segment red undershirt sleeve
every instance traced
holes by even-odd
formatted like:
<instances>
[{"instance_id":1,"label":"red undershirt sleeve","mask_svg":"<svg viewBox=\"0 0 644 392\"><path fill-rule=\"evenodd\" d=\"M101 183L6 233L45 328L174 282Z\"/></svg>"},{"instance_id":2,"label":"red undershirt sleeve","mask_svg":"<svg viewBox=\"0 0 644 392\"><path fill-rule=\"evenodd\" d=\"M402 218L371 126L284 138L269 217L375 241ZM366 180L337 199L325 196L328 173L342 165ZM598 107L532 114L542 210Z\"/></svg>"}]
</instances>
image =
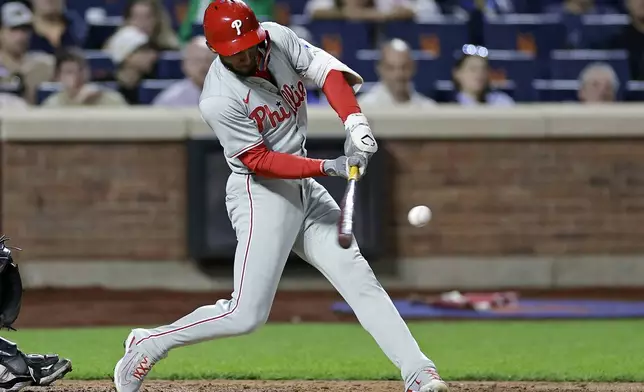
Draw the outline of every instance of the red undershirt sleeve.
<instances>
[{"instance_id":1,"label":"red undershirt sleeve","mask_svg":"<svg viewBox=\"0 0 644 392\"><path fill-rule=\"evenodd\" d=\"M242 163L257 174L265 177L289 179L297 179L327 175L323 172L323 160L308 158L269 150L263 143L238 156ZM323 87L323 91L333 109L344 122L350 114L362 112L360 108L352 88L348 83L341 71L333 70L328 74ZM264 75L257 75L263 77Z\"/></svg>"},{"instance_id":2,"label":"red undershirt sleeve","mask_svg":"<svg viewBox=\"0 0 644 392\"><path fill-rule=\"evenodd\" d=\"M360 113L361 111L354 93L353 88L349 85L341 71L335 70L331 70L328 74L322 89L330 105L339 116L344 123L348 116L355 113Z\"/></svg>"},{"instance_id":3,"label":"red undershirt sleeve","mask_svg":"<svg viewBox=\"0 0 644 392\"><path fill-rule=\"evenodd\" d=\"M295 155L277 152L269 150L264 143L249 150L239 156L239 158L243 164L257 174L266 177L288 179L297 179L321 176L325 176L323 169L323 160L303 157Z\"/></svg>"}]
</instances>

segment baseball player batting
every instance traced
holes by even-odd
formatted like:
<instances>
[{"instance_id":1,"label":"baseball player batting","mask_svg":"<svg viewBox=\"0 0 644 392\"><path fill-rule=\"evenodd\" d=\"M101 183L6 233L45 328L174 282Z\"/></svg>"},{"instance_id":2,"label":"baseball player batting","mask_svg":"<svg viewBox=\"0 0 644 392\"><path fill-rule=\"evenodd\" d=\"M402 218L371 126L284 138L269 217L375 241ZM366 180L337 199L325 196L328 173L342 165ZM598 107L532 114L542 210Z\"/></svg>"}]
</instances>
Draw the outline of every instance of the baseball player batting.
<instances>
[{"instance_id":1,"label":"baseball player batting","mask_svg":"<svg viewBox=\"0 0 644 392\"><path fill-rule=\"evenodd\" d=\"M217 136L232 172L226 184L226 207L238 241L234 264L234 290L230 299L221 299L214 304L201 307L171 324L152 329L133 329L125 341L125 354L115 366L114 380L117 392L137 392L151 368L174 348L212 339L251 333L266 322L286 262L291 250L323 273L353 309L360 323L371 335L387 356L401 371L407 392L446 392L448 388L438 375L434 363L425 356L354 241L348 249L339 246L336 226L340 213L339 207L324 187L312 178L320 176L337 176L348 179L349 166L360 166L360 175L364 175L369 159L378 149L366 118L361 112L355 97L363 81L361 76L326 52L300 39L288 28L272 22L259 23L253 12L245 3L235 0L213 0L204 13L204 32L209 47L219 55L210 67L199 103L201 115ZM303 79L312 81L323 90L330 104L342 120L347 133L344 156L326 160L307 159L305 146L307 127L306 91Z\"/></svg>"}]
</instances>

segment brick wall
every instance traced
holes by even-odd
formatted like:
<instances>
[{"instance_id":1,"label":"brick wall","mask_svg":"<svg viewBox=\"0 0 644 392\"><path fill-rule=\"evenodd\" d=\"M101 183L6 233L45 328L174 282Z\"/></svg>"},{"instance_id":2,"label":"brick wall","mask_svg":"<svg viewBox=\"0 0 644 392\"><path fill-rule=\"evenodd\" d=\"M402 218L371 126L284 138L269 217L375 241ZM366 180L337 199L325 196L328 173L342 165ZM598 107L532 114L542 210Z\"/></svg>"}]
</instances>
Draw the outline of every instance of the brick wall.
<instances>
[{"instance_id":1,"label":"brick wall","mask_svg":"<svg viewBox=\"0 0 644 392\"><path fill-rule=\"evenodd\" d=\"M454 141L392 142L387 144L398 164L398 172L394 179L395 230L398 251L405 256L444 255L486 255L531 254L548 255L575 254L620 254L644 252L644 140L580 140ZM418 204L429 204L434 212L433 224L421 229L412 228L405 222L408 208ZM407 167L402 167L402 162L413 162Z\"/></svg>"},{"instance_id":2,"label":"brick wall","mask_svg":"<svg viewBox=\"0 0 644 392\"><path fill-rule=\"evenodd\" d=\"M3 146L3 232L21 240L14 244L28 250L29 259L169 259L176 260L186 256L185 224L185 156L183 143L104 143L94 144L66 143L11 143Z\"/></svg>"},{"instance_id":3,"label":"brick wall","mask_svg":"<svg viewBox=\"0 0 644 392\"><path fill-rule=\"evenodd\" d=\"M625 253L644 253L644 140L520 140L512 141L490 140L468 141L463 140L387 141L384 147L394 156L395 172L391 177L393 212L388 231L394 233L391 240L399 256L466 255ZM29 250L29 259L180 259L186 256L186 203L185 154L182 143L11 143L3 146L3 232L21 240L16 245ZM434 210L434 219L429 226L419 229L410 227L405 220L408 209L417 204L427 204Z\"/></svg>"}]
</instances>

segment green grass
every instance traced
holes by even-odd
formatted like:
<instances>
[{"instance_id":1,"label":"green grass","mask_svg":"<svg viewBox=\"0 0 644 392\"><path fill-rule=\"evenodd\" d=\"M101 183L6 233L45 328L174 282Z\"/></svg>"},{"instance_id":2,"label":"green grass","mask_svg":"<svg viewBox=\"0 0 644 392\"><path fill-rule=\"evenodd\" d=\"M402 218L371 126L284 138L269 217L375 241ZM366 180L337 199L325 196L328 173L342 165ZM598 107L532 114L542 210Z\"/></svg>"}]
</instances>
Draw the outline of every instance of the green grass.
<instances>
[{"instance_id":1,"label":"green grass","mask_svg":"<svg viewBox=\"0 0 644 392\"><path fill-rule=\"evenodd\" d=\"M444 378L454 380L541 380L564 381L644 381L644 321L527 322L457 322L411 323L410 327L424 352L436 361ZM155 367L149 378L166 379L199 379L218 378L241 379L384 379L399 380L399 374L367 333L357 324L270 324L250 335L207 342L175 350ZM2 335L17 342L25 352L56 352L73 360L75 370L68 377L78 379L97 379L108 378L122 353L122 342L129 332L128 328L26 330Z\"/></svg>"}]
</instances>

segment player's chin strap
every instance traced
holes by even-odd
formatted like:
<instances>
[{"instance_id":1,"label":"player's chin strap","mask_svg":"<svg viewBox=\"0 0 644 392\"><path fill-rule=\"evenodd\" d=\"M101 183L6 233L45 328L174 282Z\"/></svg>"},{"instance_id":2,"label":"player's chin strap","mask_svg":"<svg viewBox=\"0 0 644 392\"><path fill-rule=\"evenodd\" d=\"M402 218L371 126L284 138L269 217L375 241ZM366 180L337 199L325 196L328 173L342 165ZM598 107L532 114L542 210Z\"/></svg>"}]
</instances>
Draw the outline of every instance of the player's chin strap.
<instances>
[{"instance_id":1,"label":"player's chin strap","mask_svg":"<svg viewBox=\"0 0 644 392\"><path fill-rule=\"evenodd\" d=\"M260 71L266 71L268 68L268 64L270 60L271 41L270 38L268 31L266 31L266 37L265 44L264 48L259 48L260 54L261 52L261 57L259 60L259 67L258 67Z\"/></svg>"}]
</instances>

